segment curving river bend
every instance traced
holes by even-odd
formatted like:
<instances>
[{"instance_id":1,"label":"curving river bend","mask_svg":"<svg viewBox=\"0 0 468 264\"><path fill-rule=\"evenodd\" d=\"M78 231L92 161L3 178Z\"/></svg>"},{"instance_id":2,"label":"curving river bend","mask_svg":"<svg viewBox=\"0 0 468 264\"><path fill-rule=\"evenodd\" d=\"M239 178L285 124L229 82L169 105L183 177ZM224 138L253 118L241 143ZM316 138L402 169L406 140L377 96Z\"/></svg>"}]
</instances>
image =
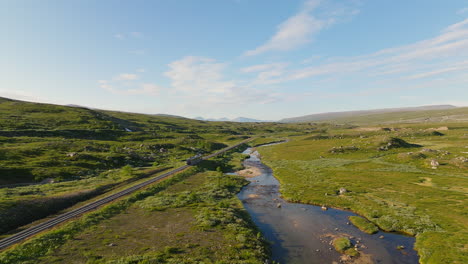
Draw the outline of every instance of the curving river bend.
<instances>
[{"instance_id":1,"label":"curving river bend","mask_svg":"<svg viewBox=\"0 0 468 264\"><path fill-rule=\"evenodd\" d=\"M273 175L272 170L260 161L258 153L249 148L243 154L250 154L250 158L244 161L244 166L257 169L261 172L259 176L248 179L251 183L243 188L238 196L262 233L272 244L272 260L281 263L305 263L309 264L342 263L382 263L395 264L399 263L418 264L417 252L413 250L415 239L412 237L380 231L376 234L370 235L363 232L348 223L348 217L356 214L346 211L334 209L323 210L318 206L295 203L289 203L280 198L279 187L279 182ZM335 250L330 242L335 236L347 236L353 243L357 244L361 257L354 259L347 259ZM397 246L404 246L404 249L397 249Z\"/></svg>"}]
</instances>

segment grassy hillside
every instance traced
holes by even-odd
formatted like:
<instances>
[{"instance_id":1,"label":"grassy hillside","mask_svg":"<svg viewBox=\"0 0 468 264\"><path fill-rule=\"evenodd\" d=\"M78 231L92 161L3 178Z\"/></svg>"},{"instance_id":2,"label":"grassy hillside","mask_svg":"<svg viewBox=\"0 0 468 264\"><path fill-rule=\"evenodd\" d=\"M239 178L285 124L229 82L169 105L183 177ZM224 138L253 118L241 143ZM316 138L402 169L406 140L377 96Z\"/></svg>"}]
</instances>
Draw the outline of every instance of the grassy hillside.
<instances>
[{"instance_id":1,"label":"grassy hillside","mask_svg":"<svg viewBox=\"0 0 468 264\"><path fill-rule=\"evenodd\" d=\"M468 107L461 108L458 108L442 110L410 111L406 112L377 114L335 119L327 120L327 122L334 123L363 124L381 124L424 123L434 124L435 123L442 123L444 124L451 123L468 122Z\"/></svg>"},{"instance_id":2,"label":"grassy hillside","mask_svg":"<svg viewBox=\"0 0 468 264\"><path fill-rule=\"evenodd\" d=\"M359 128L340 129L330 128L320 133L313 133L307 136L293 137L288 143L260 148L259 150L265 163L270 166L281 183L281 193L287 200L348 209L356 212L386 231L397 231L416 236L416 247L421 258L421 263L468 263L466 247L468 240L468 218L466 212L468 205L468 123L450 124L447 130L438 132L430 129L439 127L440 123L420 125L416 124L402 125L392 129L367 130ZM340 188L346 188L344 195L339 193Z\"/></svg>"},{"instance_id":3,"label":"grassy hillside","mask_svg":"<svg viewBox=\"0 0 468 264\"><path fill-rule=\"evenodd\" d=\"M468 121L468 108L459 108L448 105L442 105L440 106L434 106L407 108L384 109L357 111L337 112L317 114L280 120L280 122L289 123L312 122L341 123L358 124L374 124L397 123L446 122L464 122Z\"/></svg>"},{"instance_id":4,"label":"grassy hillside","mask_svg":"<svg viewBox=\"0 0 468 264\"><path fill-rule=\"evenodd\" d=\"M269 133L293 134L302 133L304 125L282 125L261 123L207 122L171 116L151 115L89 109L85 108L26 102L0 98L0 234L66 208L78 202L86 200L149 175L144 172L171 168L183 164L186 159L198 153L208 153L236 143L254 135ZM260 137L264 141L269 139Z\"/></svg>"},{"instance_id":5,"label":"grassy hillside","mask_svg":"<svg viewBox=\"0 0 468 264\"><path fill-rule=\"evenodd\" d=\"M49 178L58 180L84 178L98 175L105 170L119 168L126 165L139 166L150 166L155 163L163 163L180 161L199 152L206 153L223 147L266 129L264 124L244 124L225 122L207 122L168 116L160 116L97 110L83 108L25 102L0 98L0 185L5 184L40 181Z\"/></svg>"}]
</instances>

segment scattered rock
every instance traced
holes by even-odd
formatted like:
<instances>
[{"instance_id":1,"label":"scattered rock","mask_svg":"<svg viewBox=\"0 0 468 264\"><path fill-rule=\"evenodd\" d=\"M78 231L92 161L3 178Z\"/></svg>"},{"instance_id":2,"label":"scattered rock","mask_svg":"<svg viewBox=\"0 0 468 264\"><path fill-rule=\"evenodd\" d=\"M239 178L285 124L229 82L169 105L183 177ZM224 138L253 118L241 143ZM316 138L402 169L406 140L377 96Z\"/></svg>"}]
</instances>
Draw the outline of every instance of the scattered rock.
<instances>
[{"instance_id":1,"label":"scattered rock","mask_svg":"<svg viewBox=\"0 0 468 264\"><path fill-rule=\"evenodd\" d=\"M339 194L342 195L348 192L347 189L342 187L342 188L339 189Z\"/></svg>"},{"instance_id":2,"label":"scattered rock","mask_svg":"<svg viewBox=\"0 0 468 264\"><path fill-rule=\"evenodd\" d=\"M405 249L405 246L401 245L398 245L397 248L398 249L400 250Z\"/></svg>"},{"instance_id":3,"label":"scattered rock","mask_svg":"<svg viewBox=\"0 0 468 264\"><path fill-rule=\"evenodd\" d=\"M380 235L379 238L382 239L385 237L382 235Z\"/></svg>"},{"instance_id":4,"label":"scattered rock","mask_svg":"<svg viewBox=\"0 0 468 264\"><path fill-rule=\"evenodd\" d=\"M116 244L112 243L108 244L109 248L110 247L118 246Z\"/></svg>"},{"instance_id":5,"label":"scattered rock","mask_svg":"<svg viewBox=\"0 0 468 264\"><path fill-rule=\"evenodd\" d=\"M430 164L433 170L434 169L438 169L436 168L440 165L438 161L434 159L433 158L430 162Z\"/></svg>"},{"instance_id":6,"label":"scattered rock","mask_svg":"<svg viewBox=\"0 0 468 264\"><path fill-rule=\"evenodd\" d=\"M325 211L328 209L326 206L321 206L321 209Z\"/></svg>"},{"instance_id":7,"label":"scattered rock","mask_svg":"<svg viewBox=\"0 0 468 264\"><path fill-rule=\"evenodd\" d=\"M438 152L438 150L431 149L427 148L425 148L420 151L422 152Z\"/></svg>"},{"instance_id":8,"label":"scattered rock","mask_svg":"<svg viewBox=\"0 0 468 264\"><path fill-rule=\"evenodd\" d=\"M66 156L69 157L74 157L79 153L73 152L69 152L71 153L67 153Z\"/></svg>"},{"instance_id":9,"label":"scattered rock","mask_svg":"<svg viewBox=\"0 0 468 264\"><path fill-rule=\"evenodd\" d=\"M276 204L277 208L281 208L282 204L281 206L281 203L277 203L277 206Z\"/></svg>"},{"instance_id":10,"label":"scattered rock","mask_svg":"<svg viewBox=\"0 0 468 264\"><path fill-rule=\"evenodd\" d=\"M53 183L56 181L52 178L47 178L43 180L39 183L42 184L48 184Z\"/></svg>"}]
</instances>

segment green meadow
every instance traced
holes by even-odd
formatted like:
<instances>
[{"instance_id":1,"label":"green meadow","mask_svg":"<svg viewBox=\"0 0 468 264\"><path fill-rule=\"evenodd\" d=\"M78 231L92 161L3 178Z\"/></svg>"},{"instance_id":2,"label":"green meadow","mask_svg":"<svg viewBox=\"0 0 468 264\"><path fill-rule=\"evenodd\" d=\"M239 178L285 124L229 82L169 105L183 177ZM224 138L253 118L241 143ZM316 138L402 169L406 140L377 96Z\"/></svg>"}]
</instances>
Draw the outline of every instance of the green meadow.
<instances>
[{"instance_id":1,"label":"green meadow","mask_svg":"<svg viewBox=\"0 0 468 264\"><path fill-rule=\"evenodd\" d=\"M347 129L331 127L327 130L305 136L291 137L289 142L259 149L264 162L273 168L275 175L281 183L281 194L290 201L329 206L353 211L371 221L366 223L365 219L353 219L353 223L362 229L372 233L372 223L384 230L404 233L416 237L416 247L422 263L468 263L468 224L467 211L468 179L468 124L464 123L444 124L438 123L428 124L401 124L389 127L363 127L351 126ZM345 188L344 192L340 193L340 188ZM434 159L438 165L431 164Z\"/></svg>"}]
</instances>

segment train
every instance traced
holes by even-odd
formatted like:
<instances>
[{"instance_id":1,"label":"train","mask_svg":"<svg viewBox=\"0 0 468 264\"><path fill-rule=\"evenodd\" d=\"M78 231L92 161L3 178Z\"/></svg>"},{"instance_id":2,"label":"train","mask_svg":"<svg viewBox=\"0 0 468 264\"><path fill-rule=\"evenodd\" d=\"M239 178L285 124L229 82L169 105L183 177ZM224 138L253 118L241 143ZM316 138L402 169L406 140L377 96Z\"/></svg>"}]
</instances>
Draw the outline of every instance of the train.
<instances>
[{"instance_id":1,"label":"train","mask_svg":"<svg viewBox=\"0 0 468 264\"><path fill-rule=\"evenodd\" d=\"M194 156L187 159L186 162L187 165L195 165L199 163L203 158L202 159L202 154L198 154Z\"/></svg>"}]
</instances>

